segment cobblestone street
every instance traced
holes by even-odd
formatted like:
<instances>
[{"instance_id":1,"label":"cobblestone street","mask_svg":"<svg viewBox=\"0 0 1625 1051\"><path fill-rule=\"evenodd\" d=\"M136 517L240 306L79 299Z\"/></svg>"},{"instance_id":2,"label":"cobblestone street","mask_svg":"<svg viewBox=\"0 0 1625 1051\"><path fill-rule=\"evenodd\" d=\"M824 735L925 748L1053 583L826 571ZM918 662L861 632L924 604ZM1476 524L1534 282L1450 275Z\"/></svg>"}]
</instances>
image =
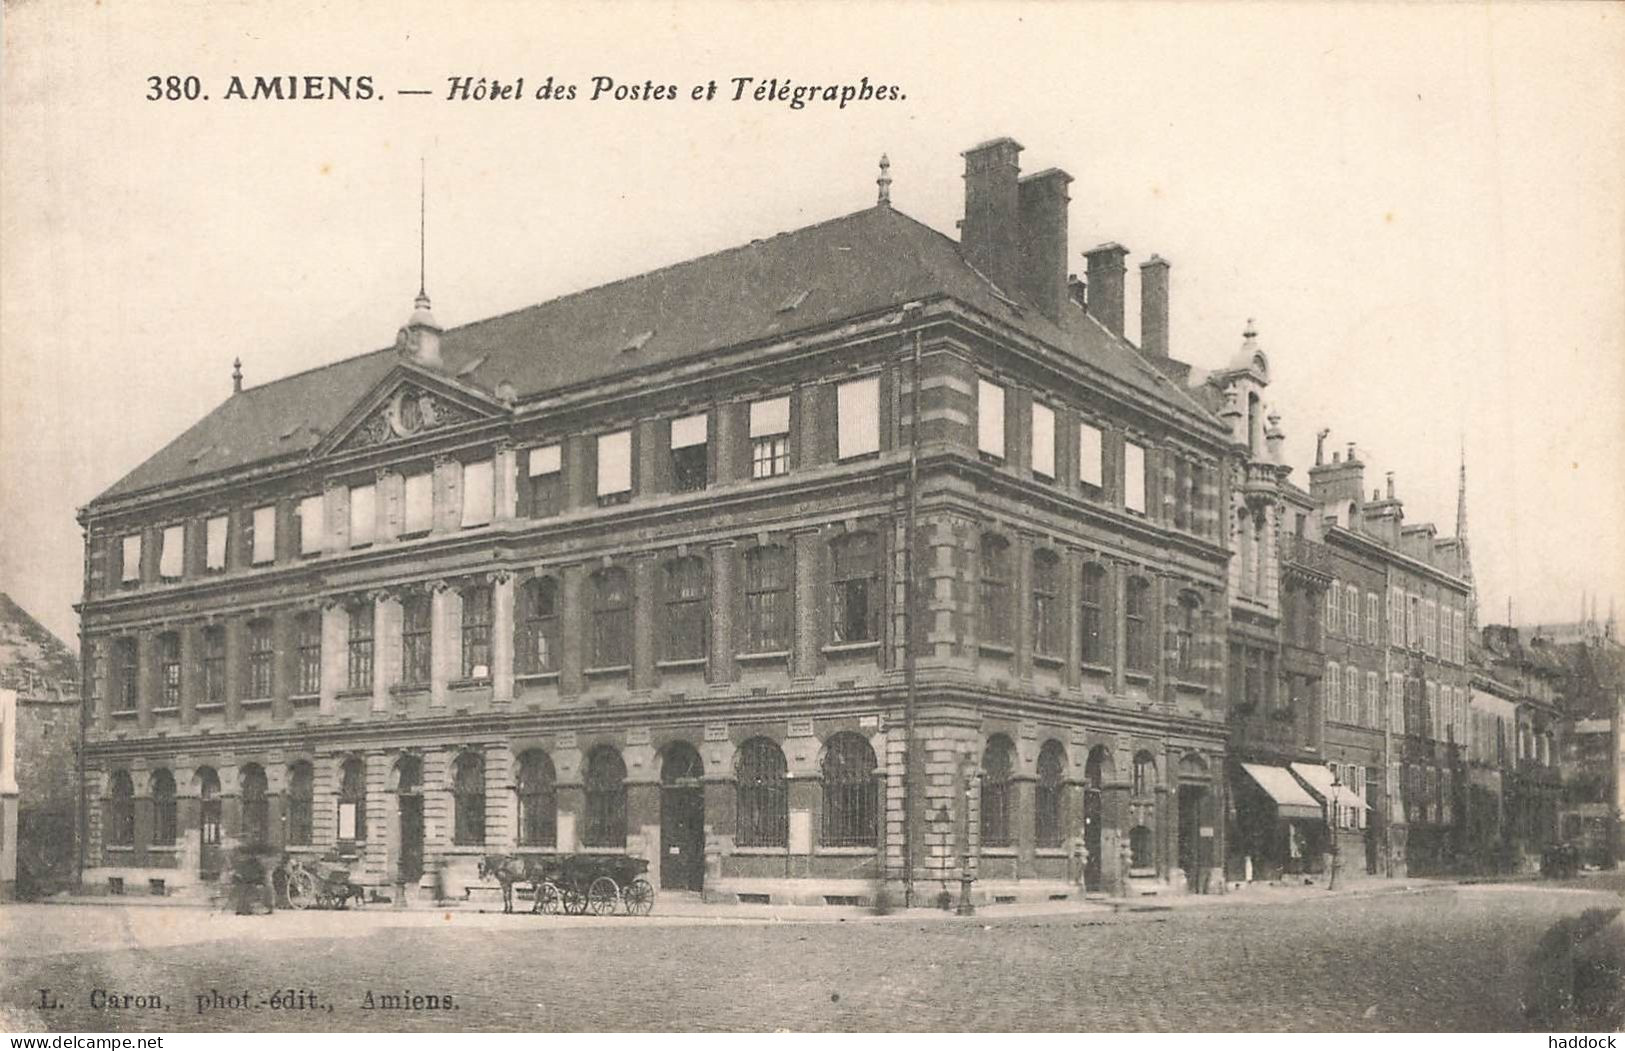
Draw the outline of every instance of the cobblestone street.
<instances>
[{"instance_id":1,"label":"cobblestone street","mask_svg":"<svg viewBox=\"0 0 1625 1051\"><path fill-rule=\"evenodd\" d=\"M38 951L7 960L0 998L7 1028L73 1030L652 1030L1307 1030L1492 1031L1524 1028L1519 1002L1527 957L1541 934L1559 917L1621 902L1613 892L1485 884L1354 897L1123 913L1001 914L996 907L969 921L935 915L804 922L601 920L571 926L529 915L403 918L380 913L284 914L252 921L267 937L242 938L240 924L220 928L230 936L97 953ZM36 907L0 913L0 929L15 946L29 925L128 922L97 914L176 911L82 907ZM278 989L314 992L317 1009L220 1009L198 1014L195 996L215 990L259 1003ZM163 997L163 1009L92 1009L92 989ZM431 994L450 999L453 1009L366 1009L371 997ZM39 1012L40 988L49 988L60 1009Z\"/></svg>"}]
</instances>

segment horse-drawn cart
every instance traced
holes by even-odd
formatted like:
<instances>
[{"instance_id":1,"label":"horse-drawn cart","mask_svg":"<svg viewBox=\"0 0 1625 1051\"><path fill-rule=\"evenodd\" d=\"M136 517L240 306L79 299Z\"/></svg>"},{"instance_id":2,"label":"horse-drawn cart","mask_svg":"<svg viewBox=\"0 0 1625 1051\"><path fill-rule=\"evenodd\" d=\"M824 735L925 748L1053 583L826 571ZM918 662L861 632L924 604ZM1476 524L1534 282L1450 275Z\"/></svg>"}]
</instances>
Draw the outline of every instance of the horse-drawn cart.
<instances>
[{"instance_id":1,"label":"horse-drawn cart","mask_svg":"<svg viewBox=\"0 0 1625 1051\"><path fill-rule=\"evenodd\" d=\"M617 855L589 854L565 854L545 857L492 855L481 860L479 871L481 878L495 879L503 888L504 912L512 912L512 886L516 883L531 883L533 890L532 913L610 915L619 911L629 915L648 915L652 910L656 891L644 875L649 867L646 859Z\"/></svg>"},{"instance_id":2,"label":"horse-drawn cart","mask_svg":"<svg viewBox=\"0 0 1625 1051\"><path fill-rule=\"evenodd\" d=\"M537 898L534 911L552 913L609 915L621 908L627 915L647 915L652 911L655 895L654 888L645 877L649 865L645 859L616 855L571 854L552 859L550 864L544 863L542 882L536 885Z\"/></svg>"},{"instance_id":3,"label":"horse-drawn cart","mask_svg":"<svg viewBox=\"0 0 1625 1051\"><path fill-rule=\"evenodd\" d=\"M359 907L365 899L365 889L351 881L351 869L342 862L325 858L314 861L308 868L298 856L290 855L285 866L284 874L288 906L295 909L304 909L314 905L320 908L344 908L352 901Z\"/></svg>"}]
</instances>

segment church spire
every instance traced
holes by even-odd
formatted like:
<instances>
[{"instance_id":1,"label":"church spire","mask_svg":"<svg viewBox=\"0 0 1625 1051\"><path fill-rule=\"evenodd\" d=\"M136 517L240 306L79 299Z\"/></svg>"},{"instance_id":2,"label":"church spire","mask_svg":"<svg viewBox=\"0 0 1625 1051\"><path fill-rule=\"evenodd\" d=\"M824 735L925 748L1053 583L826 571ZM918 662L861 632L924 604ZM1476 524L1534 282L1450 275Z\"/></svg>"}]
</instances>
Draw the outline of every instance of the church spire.
<instances>
[{"instance_id":1,"label":"church spire","mask_svg":"<svg viewBox=\"0 0 1625 1051\"><path fill-rule=\"evenodd\" d=\"M1464 438L1461 447L1458 489L1458 500L1455 537L1464 542L1468 535L1468 527L1466 493L1466 472Z\"/></svg>"}]
</instances>

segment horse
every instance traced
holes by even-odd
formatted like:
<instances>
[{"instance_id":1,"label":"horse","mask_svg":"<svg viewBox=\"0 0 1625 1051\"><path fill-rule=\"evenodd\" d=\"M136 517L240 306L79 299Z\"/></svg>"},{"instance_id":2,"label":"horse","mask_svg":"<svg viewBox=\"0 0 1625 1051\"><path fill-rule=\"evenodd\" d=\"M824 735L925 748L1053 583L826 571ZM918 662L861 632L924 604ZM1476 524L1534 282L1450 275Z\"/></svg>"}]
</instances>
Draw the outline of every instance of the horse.
<instances>
[{"instance_id":1,"label":"horse","mask_svg":"<svg viewBox=\"0 0 1625 1051\"><path fill-rule=\"evenodd\" d=\"M513 884L518 883L530 883L534 889L540 885L542 879L533 860L525 857L497 854L482 856L478 868L479 879L494 879L501 885L505 915L513 912ZM534 895L539 903L540 897L539 892ZM538 911L534 905L532 911Z\"/></svg>"}]
</instances>

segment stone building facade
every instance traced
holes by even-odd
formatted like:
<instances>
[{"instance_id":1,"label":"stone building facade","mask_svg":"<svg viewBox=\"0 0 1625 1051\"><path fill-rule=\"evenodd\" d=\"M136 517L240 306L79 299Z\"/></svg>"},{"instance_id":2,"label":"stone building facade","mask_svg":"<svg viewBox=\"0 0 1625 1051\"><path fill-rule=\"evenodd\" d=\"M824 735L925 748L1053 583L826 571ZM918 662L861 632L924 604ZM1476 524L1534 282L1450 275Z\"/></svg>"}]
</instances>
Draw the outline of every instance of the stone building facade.
<instances>
[{"instance_id":1,"label":"stone building facade","mask_svg":"<svg viewBox=\"0 0 1625 1051\"><path fill-rule=\"evenodd\" d=\"M5 594L0 594L0 747L0 901L14 897L33 898L71 886L76 879L78 860L78 762L81 712L77 659L71 650Z\"/></svg>"},{"instance_id":2,"label":"stone building facade","mask_svg":"<svg viewBox=\"0 0 1625 1051\"><path fill-rule=\"evenodd\" d=\"M957 243L894 210L884 167L875 208L477 323L442 331L424 294L392 347L234 393L218 409L84 508L90 884L170 891L217 878L233 841L348 857L369 887L470 886L480 854L626 853L647 859L659 885L722 900L862 901L884 889L927 903L971 874L983 899L1042 898L1129 887L1204 888L1224 855L1225 651L1231 439L1225 425L1123 338L1123 248L1086 252L1088 287L1067 281L1067 174L1018 174L1019 144L1003 138L965 152L966 215Z\"/></svg>"},{"instance_id":3,"label":"stone building facade","mask_svg":"<svg viewBox=\"0 0 1625 1051\"><path fill-rule=\"evenodd\" d=\"M1327 593L1327 761L1339 763L1339 779L1366 803L1354 820L1369 822L1362 834L1367 871L1396 876L1439 871L1449 866L1456 850L1459 795L1465 783L1459 745L1466 740L1470 677L1467 656L1469 633L1476 625L1475 591L1467 549L1464 469L1458 499L1457 536L1441 539L1432 523L1407 524L1390 474L1385 488L1365 497L1364 464L1351 444L1347 456L1318 454L1310 484L1328 546L1339 552L1341 572ZM1332 663L1339 665L1338 695L1333 698Z\"/></svg>"}]
</instances>

